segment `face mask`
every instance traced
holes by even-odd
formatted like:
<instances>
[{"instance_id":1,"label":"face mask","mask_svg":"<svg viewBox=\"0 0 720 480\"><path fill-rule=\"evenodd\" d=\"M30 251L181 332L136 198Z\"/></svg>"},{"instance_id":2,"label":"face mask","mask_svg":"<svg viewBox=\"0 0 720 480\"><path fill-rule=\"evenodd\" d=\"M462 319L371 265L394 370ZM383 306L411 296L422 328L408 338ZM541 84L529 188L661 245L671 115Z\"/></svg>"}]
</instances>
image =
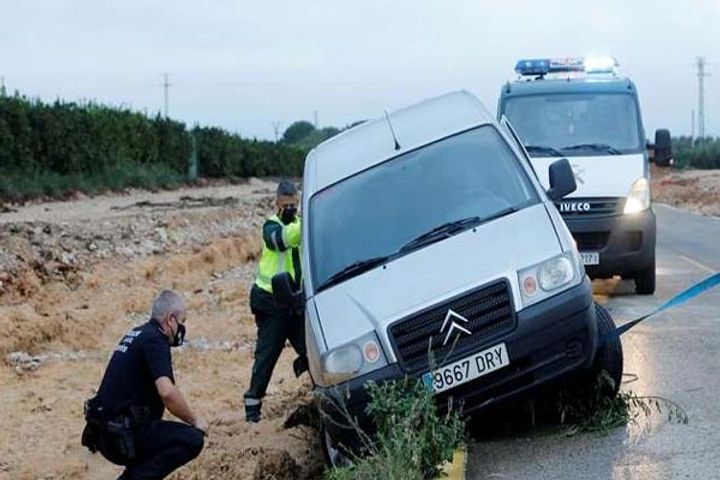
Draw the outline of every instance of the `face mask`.
<instances>
[{"instance_id":1,"label":"face mask","mask_svg":"<svg viewBox=\"0 0 720 480\"><path fill-rule=\"evenodd\" d=\"M186 332L186 327L182 324L178 323L178 327L171 344L172 347L177 347L181 346L184 342L184 340Z\"/></svg>"},{"instance_id":2,"label":"face mask","mask_svg":"<svg viewBox=\"0 0 720 480\"><path fill-rule=\"evenodd\" d=\"M297 213L297 207L293 206L289 206L282 209L281 216L281 220L285 225L289 224L293 222Z\"/></svg>"}]
</instances>

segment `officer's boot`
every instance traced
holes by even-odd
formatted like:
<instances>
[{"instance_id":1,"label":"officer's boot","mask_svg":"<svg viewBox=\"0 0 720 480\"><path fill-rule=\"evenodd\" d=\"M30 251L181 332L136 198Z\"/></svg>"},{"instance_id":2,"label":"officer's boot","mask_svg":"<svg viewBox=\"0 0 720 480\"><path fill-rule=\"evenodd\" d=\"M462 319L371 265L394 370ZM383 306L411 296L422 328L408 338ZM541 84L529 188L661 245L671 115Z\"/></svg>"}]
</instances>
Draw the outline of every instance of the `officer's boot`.
<instances>
[{"instance_id":1,"label":"officer's boot","mask_svg":"<svg viewBox=\"0 0 720 480\"><path fill-rule=\"evenodd\" d=\"M246 418L246 422L256 423L260 422L261 418L261 413L262 401L258 399L250 398L244 398Z\"/></svg>"}]
</instances>

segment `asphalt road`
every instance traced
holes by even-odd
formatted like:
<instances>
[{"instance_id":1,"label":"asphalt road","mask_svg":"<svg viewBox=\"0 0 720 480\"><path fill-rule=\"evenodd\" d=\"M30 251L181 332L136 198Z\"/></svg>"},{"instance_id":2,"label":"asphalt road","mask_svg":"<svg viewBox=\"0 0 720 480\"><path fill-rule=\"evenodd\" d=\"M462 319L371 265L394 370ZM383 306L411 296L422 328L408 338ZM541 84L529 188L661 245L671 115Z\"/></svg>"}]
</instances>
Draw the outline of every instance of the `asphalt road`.
<instances>
[{"instance_id":1,"label":"asphalt road","mask_svg":"<svg viewBox=\"0 0 720 480\"><path fill-rule=\"evenodd\" d=\"M654 479L720 479L720 287L686 304L647 320L622 337L626 375L623 388L638 395L658 395L678 403L689 415L689 424L669 423L665 414L641 415L636 422L605 435L583 434L567 437L554 432L530 430L470 443L468 454L467 479ZM657 251L658 287L654 296L634 296L632 283L614 280L593 282L596 299L607 306L618 324L634 319L694 283L720 270L720 219L701 216L662 205L655 205L658 222L658 246Z\"/></svg>"}]
</instances>

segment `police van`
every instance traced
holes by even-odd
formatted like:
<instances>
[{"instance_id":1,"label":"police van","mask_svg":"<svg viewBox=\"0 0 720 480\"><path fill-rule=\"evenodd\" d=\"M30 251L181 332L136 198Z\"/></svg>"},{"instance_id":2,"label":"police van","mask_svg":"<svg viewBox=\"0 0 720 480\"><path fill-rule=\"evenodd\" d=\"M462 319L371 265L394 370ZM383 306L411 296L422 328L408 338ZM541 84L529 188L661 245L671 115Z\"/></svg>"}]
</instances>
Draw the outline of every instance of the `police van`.
<instances>
[{"instance_id":1,"label":"police van","mask_svg":"<svg viewBox=\"0 0 720 480\"><path fill-rule=\"evenodd\" d=\"M519 142L469 92L456 92L422 102L350 129L316 147L306 158L303 183L302 267L309 371L323 411L322 444L329 463L341 464L349 452L362 443L342 412L348 413L365 428L373 428L365 408L369 399L364 387L369 381L382 382L410 377L420 379L437 395L438 405L461 404L469 415L544 385L576 375L594 381L600 368L608 371L618 387L622 373L622 350L618 340L601 345L598 338L615 328L607 311L593 302L591 286L572 238L554 204L577 187L568 160L551 162L544 173L549 188L541 186ZM293 304L298 292L286 272L272 279L276 302Z\"/></svg>"},{"instance_id":2,"label":"police van","mask_svg":"<svg viewBox=\"0 0 720 480\"><path fill-rule=\"evenodd\" d=\"M557 160L564 157L570 161L578 188L573 194L557 203L557 207L572 233L587 271L591 277L604 278L619 275L623 278L635 280L635 289L638 294L654 294L656 272L655 267L656 221L651 205L648 151L652 154L657 165L666 166L671 160L670 133L664 129L656 130L654 145L646 141L636 86L630 79L619 75L617 60L608 57L532 59L518 61L515 70L519 77L503 86L498 105L498 119L509 124L521 141L542 184L548 188L547 167Z\"/></svg>"}]
</instances>

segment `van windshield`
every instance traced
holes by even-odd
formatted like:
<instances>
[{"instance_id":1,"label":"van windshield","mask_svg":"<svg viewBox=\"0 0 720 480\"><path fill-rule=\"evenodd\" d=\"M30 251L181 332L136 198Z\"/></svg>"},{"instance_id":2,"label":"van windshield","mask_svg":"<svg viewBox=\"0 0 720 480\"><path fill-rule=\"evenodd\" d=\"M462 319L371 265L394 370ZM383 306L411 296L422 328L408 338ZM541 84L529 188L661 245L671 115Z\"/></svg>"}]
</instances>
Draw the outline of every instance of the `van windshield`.
<instances>
[{"instance_id":1,"label":"van windshield","mask_svg":"<svg viewBox=\"0 0 720 480\"><path fill-rule=\"evenodd\" d=\"M497 131L492 126L484 126L442 140L394 158L328 187L311 197L308 216L311 266L315 288L319 290L346 279L434 241L439 241L472 226L526 207L539 201L537 194L515 155ZM439 226L440 230L441 238L436 238Z\"/></svg>"},{"instance_id":2,"label":"van windshield","mask_svg":"<svg viewBox=\"0 0 720 480\"><path fill-rule=\"evenodd\" d=\"M505 105L504 113L518 133L531 156L581 156L612 155L641 152L644 147L640 132L640 125L635 97L629 94L617 93L582 94L563 94L554 94L521 96L508 99Z\"/></svg>"}]
</instances>

